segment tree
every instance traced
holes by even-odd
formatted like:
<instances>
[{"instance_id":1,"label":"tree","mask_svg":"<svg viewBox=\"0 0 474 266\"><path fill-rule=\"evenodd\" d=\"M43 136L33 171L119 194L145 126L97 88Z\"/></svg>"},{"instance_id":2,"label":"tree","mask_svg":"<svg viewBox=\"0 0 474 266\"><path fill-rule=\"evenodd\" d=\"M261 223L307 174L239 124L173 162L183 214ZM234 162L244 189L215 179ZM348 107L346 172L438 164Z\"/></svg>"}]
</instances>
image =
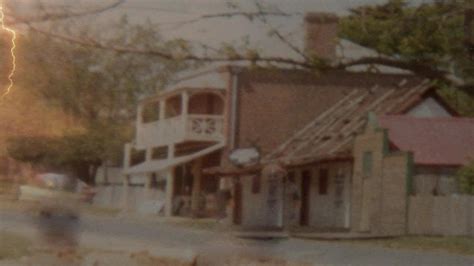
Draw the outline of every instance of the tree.
<instances>
[{"instance_id":1,"label":"tree","mask_svg":"<svg viewBox=\"0 0 474 266\"><path fill-rule=\"evenodd\" d=\"M30 136L14 138L10 141L8 150L11 156L19 160L46 165L51 168L73 171L74 175L92 184L98 166L107 161L119 161L123 145L131 136L131 122L134 118L137 103L140 98L155 93L172 79L175 73L190 65L178 60L168 61L142 55L128 54L96 49L58 40L52 40L45 35L30 31L20 37L21 46L18 55L18 63L17 86L36 96L50 106L63 111L70 120L70 128L63 131L62 135L53 138L49 136L35 137ZM113 34L101 37L104 42L111 44L134 45L148 49L161 49L172 53L185 48L177 41L164 41L151 23L139 26L130 24L125 16L107 29ZM99 33L88 27L80 28L82 38L98 38ZM64 32L71 30L77 31L77 27L73 29L63 22L57 30ZM28 145L35 149L27 149Z\"/></svg>"},{"instance_id":2,"label":"tree","mask_svg":"<svg viewBox=\"0 0 474 266\"><path fill-rule=\"evenodd\" d=\"M363 58L330 66L317 56L307 54L289 41L276 27L272 27L269 33L286 44L301 56L300 60L283 56L263 56L250 47L239 49L230 45L225 45L224 49L213 49L207 53L193 53L189 50L183 50L180 54L175 54L159 49L146 49L132 45L124 46L107 44L98 40L85 39L75 36L50 32L34 27L33 29L55 38L80 44L125 53L144 54L168 60L181 60L207 62L230 62L245 61L266 64L283 64L318 71L329 67L342 69L356 65L382 65L395 67L410 71L418 75L473 94L473 76L474 68L472 60L472 36L466 36L473 32L469 29L472 25L471 17L473 5L470 1L442 0L424 3L417 6L410 5L404 0L389 0L387 4L362 6L351 10L349 15L342 18L342 24L341 37L346 38L354 42L373 49L378 52L378 56ZM235 3L230 4L232 12L205 15L182 23L193 23L200 20L209 19L228 19L241 16L253 21L259 21L271 26L267 17L276 16L290 16L293 15L282 11L277 8L265 6L258 1L254 1L255 10L251 11L245 10Z\"/></svg>"},{"instance_id":3,"label":"tree","mask_svg":"<svg viewBox=\"0 0 474 266\"><path fill-rule=\"evenodd\" d=\"M474 162L471 162L471 163L465 166L459 170L457 174L460 191L462 193L468 194L470 195L474 195Z\"/></svg>"},{"instance_id":4,"label":"tree","mask_svg":"<svg viewBox=\"0 0 474 266\"><path fill-rule=\"evenodd\" d=\"M450 101L458 107L461 113L468 115L474 115L473 101L474 91L474 62L472 56L472 45L470 33L474 27L468 18L473 6L466 1L437 1L416 6L410 6L406 0L390 0L387 4L376 6L365 6L357 8L351 10L351 14L343 19L341 25L341 36L359 44L373 49L378 52L381 56L377 58L362 58L346 65L365 63L374 64L380 64L397 67L408 70L437 82L439 86L443 88L442 93ZM455 87L463 89L452 91Z\"/></svg>"}]
</instances>

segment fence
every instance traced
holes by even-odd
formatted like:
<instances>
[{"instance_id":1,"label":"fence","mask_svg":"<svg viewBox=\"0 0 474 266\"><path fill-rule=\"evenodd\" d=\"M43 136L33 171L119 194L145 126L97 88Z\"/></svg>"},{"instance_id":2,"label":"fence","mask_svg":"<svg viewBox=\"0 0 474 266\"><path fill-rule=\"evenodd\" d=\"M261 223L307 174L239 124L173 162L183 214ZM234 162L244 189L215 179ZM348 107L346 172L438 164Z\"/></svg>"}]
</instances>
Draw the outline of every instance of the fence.
<instances>
[{"instance_id":1,"label":"fence","mask_svg":"<svg viewBox=\"0 0 474 266\"><path fill-rule=\"evenodd\" d=\"M96 186L97 193L94 198L94 205L102 207L125 209L142 213L153 213L157 214L161 209L164 203L165 195L163 191L156 189L147 189L143 186L129 186L126 191L123 185L109 185L105 186Z\"/></svg>"},{"instance_id":2,"label":"fence","mask_svg":"<svg viewBox=\"0 0 474 266\"><path fill-rule=\"evenodd\" d=\"M101 207L114 208L121 208L124 206L123 201L123 186L121 185L108 185L106 186L97 186L96 189L96 194L94 197L93 204Z\"/></svg>"},{"instance_id":3,"label":"fence","mask_svg":"<svg viewBox=\"0 0 474 266\"><path fill-rule=\"evenodd\" d=\"M459 195L445 196L430 196L409 196L408 228L408 233L418 235L433 235L454 236L459 235L470 236L474 236L474 196Z\"/></svg>"}]
</instances>

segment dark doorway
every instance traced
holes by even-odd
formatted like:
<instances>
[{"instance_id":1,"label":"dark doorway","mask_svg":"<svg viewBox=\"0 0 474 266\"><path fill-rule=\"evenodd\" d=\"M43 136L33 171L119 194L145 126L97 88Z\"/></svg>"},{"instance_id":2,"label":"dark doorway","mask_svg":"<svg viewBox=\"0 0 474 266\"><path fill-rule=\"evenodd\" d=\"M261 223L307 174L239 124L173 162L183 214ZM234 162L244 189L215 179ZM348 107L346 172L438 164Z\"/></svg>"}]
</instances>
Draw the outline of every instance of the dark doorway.
<instances>
[{"instance_id":1,"label":"dark doorway","mask_svg":"<svg viewBox=\"0 0 474 266\"><path fill-rule=\"evenodd\" d=\"M194 177L193 177L190 164L185 164L183 165L178 166L175 168L174 187L174 195L179 196L190 196L193 185Z\"/></svg>"},{"instance_id":2,"label":"dark doorway","mask_svg":"<svg viewBox=\"0 0 474 266\"><path fill-rule=\"evenodd\" d=\"M308 226L309 222L309 207L310 199L309 201L310 195L311 173L308 169L302 172L301 192L302 191L301 205L300 218L300 225L304 226Z\"/></svg>"},{"instance_id":3,"label":"dark doorway","mask_svg":"<svg viewBox=\"0 0 474 266\"><path fill-rule=\"evenodd\" d=\"M234 200L233 219L233 223L237 225L240 225L242 222L242 185L239 180L234 184Z\"/></svg>"}]
</instances>

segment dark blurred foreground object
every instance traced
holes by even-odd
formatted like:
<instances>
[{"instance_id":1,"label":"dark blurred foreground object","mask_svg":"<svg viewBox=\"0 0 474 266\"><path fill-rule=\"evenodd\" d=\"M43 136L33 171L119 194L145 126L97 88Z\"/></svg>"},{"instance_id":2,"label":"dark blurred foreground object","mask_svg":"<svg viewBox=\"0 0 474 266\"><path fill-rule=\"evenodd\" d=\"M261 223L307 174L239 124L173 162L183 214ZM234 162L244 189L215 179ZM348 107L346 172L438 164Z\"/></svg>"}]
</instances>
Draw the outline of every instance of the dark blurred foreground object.
<instances>
[{"instance_id":1,"label":"dark blurred foreground object","mask_svg":"<svg viewBox=\"0 0 474 266\"><path fill-rule=\"evenodd\" d=\"M37 223L38 229L43 240L52 245L60 247L69 247L77 245L77 239L80 219L76 212L69 212L68 210L54 209L42 209L37 218Z\"/></svg>"},{"instance_id":2,"label":"dark blurred foreground object","mask_svg":"<svg viewBox=\"0 0 474 266\"><path fill-rule=\"evenodd\" d=\"M94 189L78 180L63 174L49 173L36 175L33 179L30 185L20 186L20 200L25 200L34 201L38 203L37 215L36 216L38 229L42 237L50 244L62 246L73 246L77 244L77 234L79 225L80 207L80 202L91 202L95 193Z\"/></svg>"}]
</instances>

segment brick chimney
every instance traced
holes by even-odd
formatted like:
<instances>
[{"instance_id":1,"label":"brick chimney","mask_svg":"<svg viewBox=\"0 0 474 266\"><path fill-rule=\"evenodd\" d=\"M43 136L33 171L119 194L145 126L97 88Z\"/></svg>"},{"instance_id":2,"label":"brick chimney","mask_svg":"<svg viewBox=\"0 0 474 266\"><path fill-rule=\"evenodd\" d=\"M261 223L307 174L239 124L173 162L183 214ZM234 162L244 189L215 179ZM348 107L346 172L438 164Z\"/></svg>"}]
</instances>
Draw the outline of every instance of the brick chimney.
<instances>
[{"instance_id":1,"label":"brick chimney","mask_svg":"<svg viewBox=\"0 0 474 266\"><path fill-rule=\"evenodd\" d=\"M338 41L337 32L338 34L338 18L334 13L310 12L305 15L305 52L311 55L316 55L331 62L336 59L336 48Z\"/></svg>"}]
</instances>

